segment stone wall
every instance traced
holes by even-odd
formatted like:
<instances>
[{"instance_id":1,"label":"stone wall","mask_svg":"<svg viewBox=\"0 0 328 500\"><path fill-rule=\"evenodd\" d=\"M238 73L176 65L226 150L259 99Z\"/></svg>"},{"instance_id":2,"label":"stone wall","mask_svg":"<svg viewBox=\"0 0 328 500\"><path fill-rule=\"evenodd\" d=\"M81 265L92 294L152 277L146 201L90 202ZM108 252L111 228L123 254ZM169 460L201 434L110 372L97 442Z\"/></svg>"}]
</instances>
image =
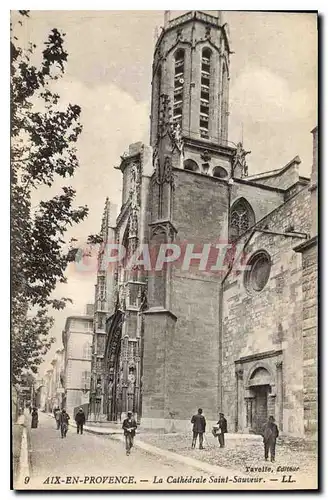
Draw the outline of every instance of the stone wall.
<instances>
[{"instance_id":1,"label":"stone wall","mask_svg":"<svg viewBox=\"0 0 328 500\"><path fill-rule=\"evenodd\" d=\"M235 180L231 190L231 205L240 198L243 197L248 201L254 210L256 222L260 220L282 204L284 200L283 192L273 189L264 189L260 187L250 185L243 181Z\"/></svg>"},{"instance_id":2,"label":"stone wall","mask_svg":"<svg viewBox=\"0 0 328 500\"><path fill-rule=\"evenodd\" d=\"M245 275L243 271L237 275L233 270L225 283L223 321L223 377L224 405L223 410L227 415L230 422L236 421L236 385L235 362L244 357L256 354L265 354L269 351L282 351L282 394L283 412L282 419L284 432L291 435L301 435L303 431L303 357L302 334L302 268L301 255L295 254L293 247L303 241L294 237L256 232L246 247L246 252L249 257L258 250L265 250L270 256L272 262L270 276L266 285L260 292L248 291L245 285ZM290 225L294 225L296 231L309 232L309 193L307 187L298 194L265 218L263 222L267 224L270 231L282 232ZM246 241L249 234L245 234L241 241Z\"/></svg>"},{"instance_id":3,"label":"stone wall","mask_svg":"<svg viewBox=\"0 0 328 500\"><path fill-rule=\"evenodd\" d=\"M304 361L303 365L304 373L304 422L306 431L311 431L316 429L317 423L317 353L317 246L316 244L303 253L303 295L304 299L303 308L303 327Z\"/></svg>"}]
</instances>

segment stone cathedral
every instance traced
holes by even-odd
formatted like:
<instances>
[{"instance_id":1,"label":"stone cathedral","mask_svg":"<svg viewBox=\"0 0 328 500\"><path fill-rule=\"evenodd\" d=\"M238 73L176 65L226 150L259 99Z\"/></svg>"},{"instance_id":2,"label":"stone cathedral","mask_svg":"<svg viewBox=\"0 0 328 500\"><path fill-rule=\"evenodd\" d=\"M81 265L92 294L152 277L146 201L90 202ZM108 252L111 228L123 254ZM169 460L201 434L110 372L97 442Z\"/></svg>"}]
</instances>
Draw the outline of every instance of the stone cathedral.
<instances>
[{"instance_id":1,"label":"stone cathedral","mask_svg":"<svg viewBox=\"0 0 328 500\"><path fill-rule=\"evenodd\" d=\"M121 157L120 169L122 173L122 205L115 224L110 224L110 201L106 200L102 223L95 300L94 332L89 419L118 421L131 409L144 428L158 428L168 431L190 428L190 417L201 406L209 423L216 420L219 411L225 412L230 432L258 432L269 415L274 415L282 434L300 436L316 431L317 423L317 225L317 127L313 131L313 163L311 179L299 175L299 156L272 171L254 175L248 172L245 149L242 144L230 143L228 134L230 62L231 50L228 27L218 11L190 11L176 18L167 11L163 30L157 40L154 51L152 77L150 144L134 143ZM154 250L164 243L177 245L182 249L192 242L195 248L189 266L172 265L155 272L126 266L127 258L141 245L146 244ZM214 245L221 242L240 246L247 257L247 272L234 272L230 264L223 273L200 270L199 262L205 245ZM125 258L109 267L106 252L106 242L115 242L127 248Z\"/></svg>"}]
</instances>

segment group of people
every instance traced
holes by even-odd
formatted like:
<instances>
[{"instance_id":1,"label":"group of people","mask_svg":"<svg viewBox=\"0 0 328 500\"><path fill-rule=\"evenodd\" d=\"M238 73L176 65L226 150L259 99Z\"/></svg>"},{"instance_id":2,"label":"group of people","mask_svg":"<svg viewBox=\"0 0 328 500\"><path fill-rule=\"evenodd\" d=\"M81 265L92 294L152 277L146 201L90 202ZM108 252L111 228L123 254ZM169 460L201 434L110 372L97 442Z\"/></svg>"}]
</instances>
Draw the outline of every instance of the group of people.
<instances>
[{"instance_id":1,"label":"group of people","mask_svg":"<svg viewBox=\"0 0 328 500\"><path fill-rule=\"evenodd\" d=\"M191 422L193 425L193 429L192 448L196 447L197 436L199 440L199 449L204 449L203 444L204 436L206 428L206 420L203 414L203 411L200 407L197 414L192 416ZM219 413L219 419L216 426L214 426L212 432L215 437L217 437L221 448L225 447L225 441L224 434L228 432L227 429L227 421L223 413Z\"/></svg>"},{"instance_id":2,"label":"group of people","mask_svg":"<svg viewBox=\"0 0 328 500\"><path fill-rule=\"evenodd\" d=\"M67 434L70 417L65 409L60 410L57 406L53 411L56 422L57 430L60 429L62 438L65 438ZM83 427L85 423L86 419L85 414L83 408L79 408L79 409L75 416L75 420L77 427L77 434L83 434Z\"/></svg>"},{"instance_id":3,"label":"group of people","mask_svg":"<svg viewBox=\"0 0 328 500\"><path fill-rule=\"evenodd\" d=\"M264 457L267 462L270 453L271 462L275 462L275 455L276 441L279 435L279 431L273 416L270 416L263 428L262 433L264 448ZM199 449L204 449L203 444L204 436L206 428L206 420L203 414L203 411L200 407L197 414L192 416L191 422L193 425L192 449L196 447L197 436L199 440ZM223 413L219 413L219 420L212 430L213 435L218 438L220 448L225 448L225 434L228 432L227 427L227 421Z\"/></svg>"},{"instance_id":4,"label":"group of people","mask_svg":"<svg viewBox=\"0 0 328 500\"><path fill-rule=\"evenodd\" d=\"M276 441L279 435L279 431L273 416L270 416L263 429L262 433L264 448L264 457L267 462L270 453L271 462L275 462L275 455ZM191 447L194 449L198 438L199 442L199 449L204 449L203 445L206 428L206 420L203 414L203 410L199 408L197 414L192 416L191 423L194 425L192 430L193 434ZM130 455L133 445L137 427L137 423L133 416L132 411L127 411L127 419L124 419L122 427L125 438L126 454ZM60 410L57 406L53 411L56 422L57 429L61 431L61 437L65 438L67 434L70 417L65 409ZM225 448L225 435L228 431L227 426L227 421L223 413L219 413L219 420L212 430L213 435L218 438L220 448ZM75 420L77 428L77 434L83 434L83 429L86 419L83 408L79 408L78 412L76 413ZM36 407L31 410L31 428L38 428L38 412Z\"/></svg>"}]
</instances>

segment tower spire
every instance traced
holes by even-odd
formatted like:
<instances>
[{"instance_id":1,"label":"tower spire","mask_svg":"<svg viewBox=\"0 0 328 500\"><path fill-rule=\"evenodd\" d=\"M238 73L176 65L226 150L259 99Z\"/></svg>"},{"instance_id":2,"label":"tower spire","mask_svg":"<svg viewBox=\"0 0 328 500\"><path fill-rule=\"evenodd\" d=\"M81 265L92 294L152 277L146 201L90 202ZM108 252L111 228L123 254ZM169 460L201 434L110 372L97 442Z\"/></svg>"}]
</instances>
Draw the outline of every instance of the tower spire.
<instances>
[{"instance_id":1,"label":"tower spire","mask_svg":"<svg viewBox=\"0 0 328 500\"><path fill-rule=\"evenodd\" d=\"M104 210L102 219L101 230L101 234L104 242L106 242L108 238L108 232L110 217L110 202L108 197L106 197Z\"/></svg>"}]
</instances>

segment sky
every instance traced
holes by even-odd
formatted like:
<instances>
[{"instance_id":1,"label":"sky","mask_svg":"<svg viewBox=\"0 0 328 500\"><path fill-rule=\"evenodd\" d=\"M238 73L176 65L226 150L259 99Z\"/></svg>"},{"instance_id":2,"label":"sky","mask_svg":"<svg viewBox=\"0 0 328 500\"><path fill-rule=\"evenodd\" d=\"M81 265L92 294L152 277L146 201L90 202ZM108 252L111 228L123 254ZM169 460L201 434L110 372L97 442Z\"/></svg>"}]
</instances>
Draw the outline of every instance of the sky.
<instances>
[{"instance_id":1,"label":"sky","mask_svg":"<svg viewBox=\"0 0 328 500\"><path fill-rule=\"evenodd\" d=\"M19 32L19 38L33 41L40 49L50 30L55 27L66 33L65 45L69 55L65 75L56 85L64 106L69 103L81 105L82 111L81 120L83 128L78 144L79 169L71 181L58 181L52 190L42 189L35 195L38 200L55 193L59 186L71 184L77 191L76 204L89 206L89 217L70 231L69 235L85 241L88 235L99 232L106 195L118 210L121 202L121 172L112 168L120 163L120 155L127 149L129 144L138 141L149 142L149 125L152 57L155 40L155 28L163 25L164 11L31 11L29 20ZM229 24L232 50L230 72L230 104L229 141L238 142L243 134L244 147L252 153L248 155L249 175L282 167L298 154L301 159L300 174L309 177L312 160L312 136L310 132L317 123L317 28L315 15L302 13L248 12L224 11L223 20ZM61 347L61 333L68 315L84 313L86 303L93 302L96 277L94 273L77 273L71 266L67 273L69 283L57 287L56 296L70 296L74 302L63 311L55 312L55 325L52 333L58 340L46 357L39 373L48 368L55 350ZM177 14L172 10L171 18Z\"/></svg>"}]
</instances>

